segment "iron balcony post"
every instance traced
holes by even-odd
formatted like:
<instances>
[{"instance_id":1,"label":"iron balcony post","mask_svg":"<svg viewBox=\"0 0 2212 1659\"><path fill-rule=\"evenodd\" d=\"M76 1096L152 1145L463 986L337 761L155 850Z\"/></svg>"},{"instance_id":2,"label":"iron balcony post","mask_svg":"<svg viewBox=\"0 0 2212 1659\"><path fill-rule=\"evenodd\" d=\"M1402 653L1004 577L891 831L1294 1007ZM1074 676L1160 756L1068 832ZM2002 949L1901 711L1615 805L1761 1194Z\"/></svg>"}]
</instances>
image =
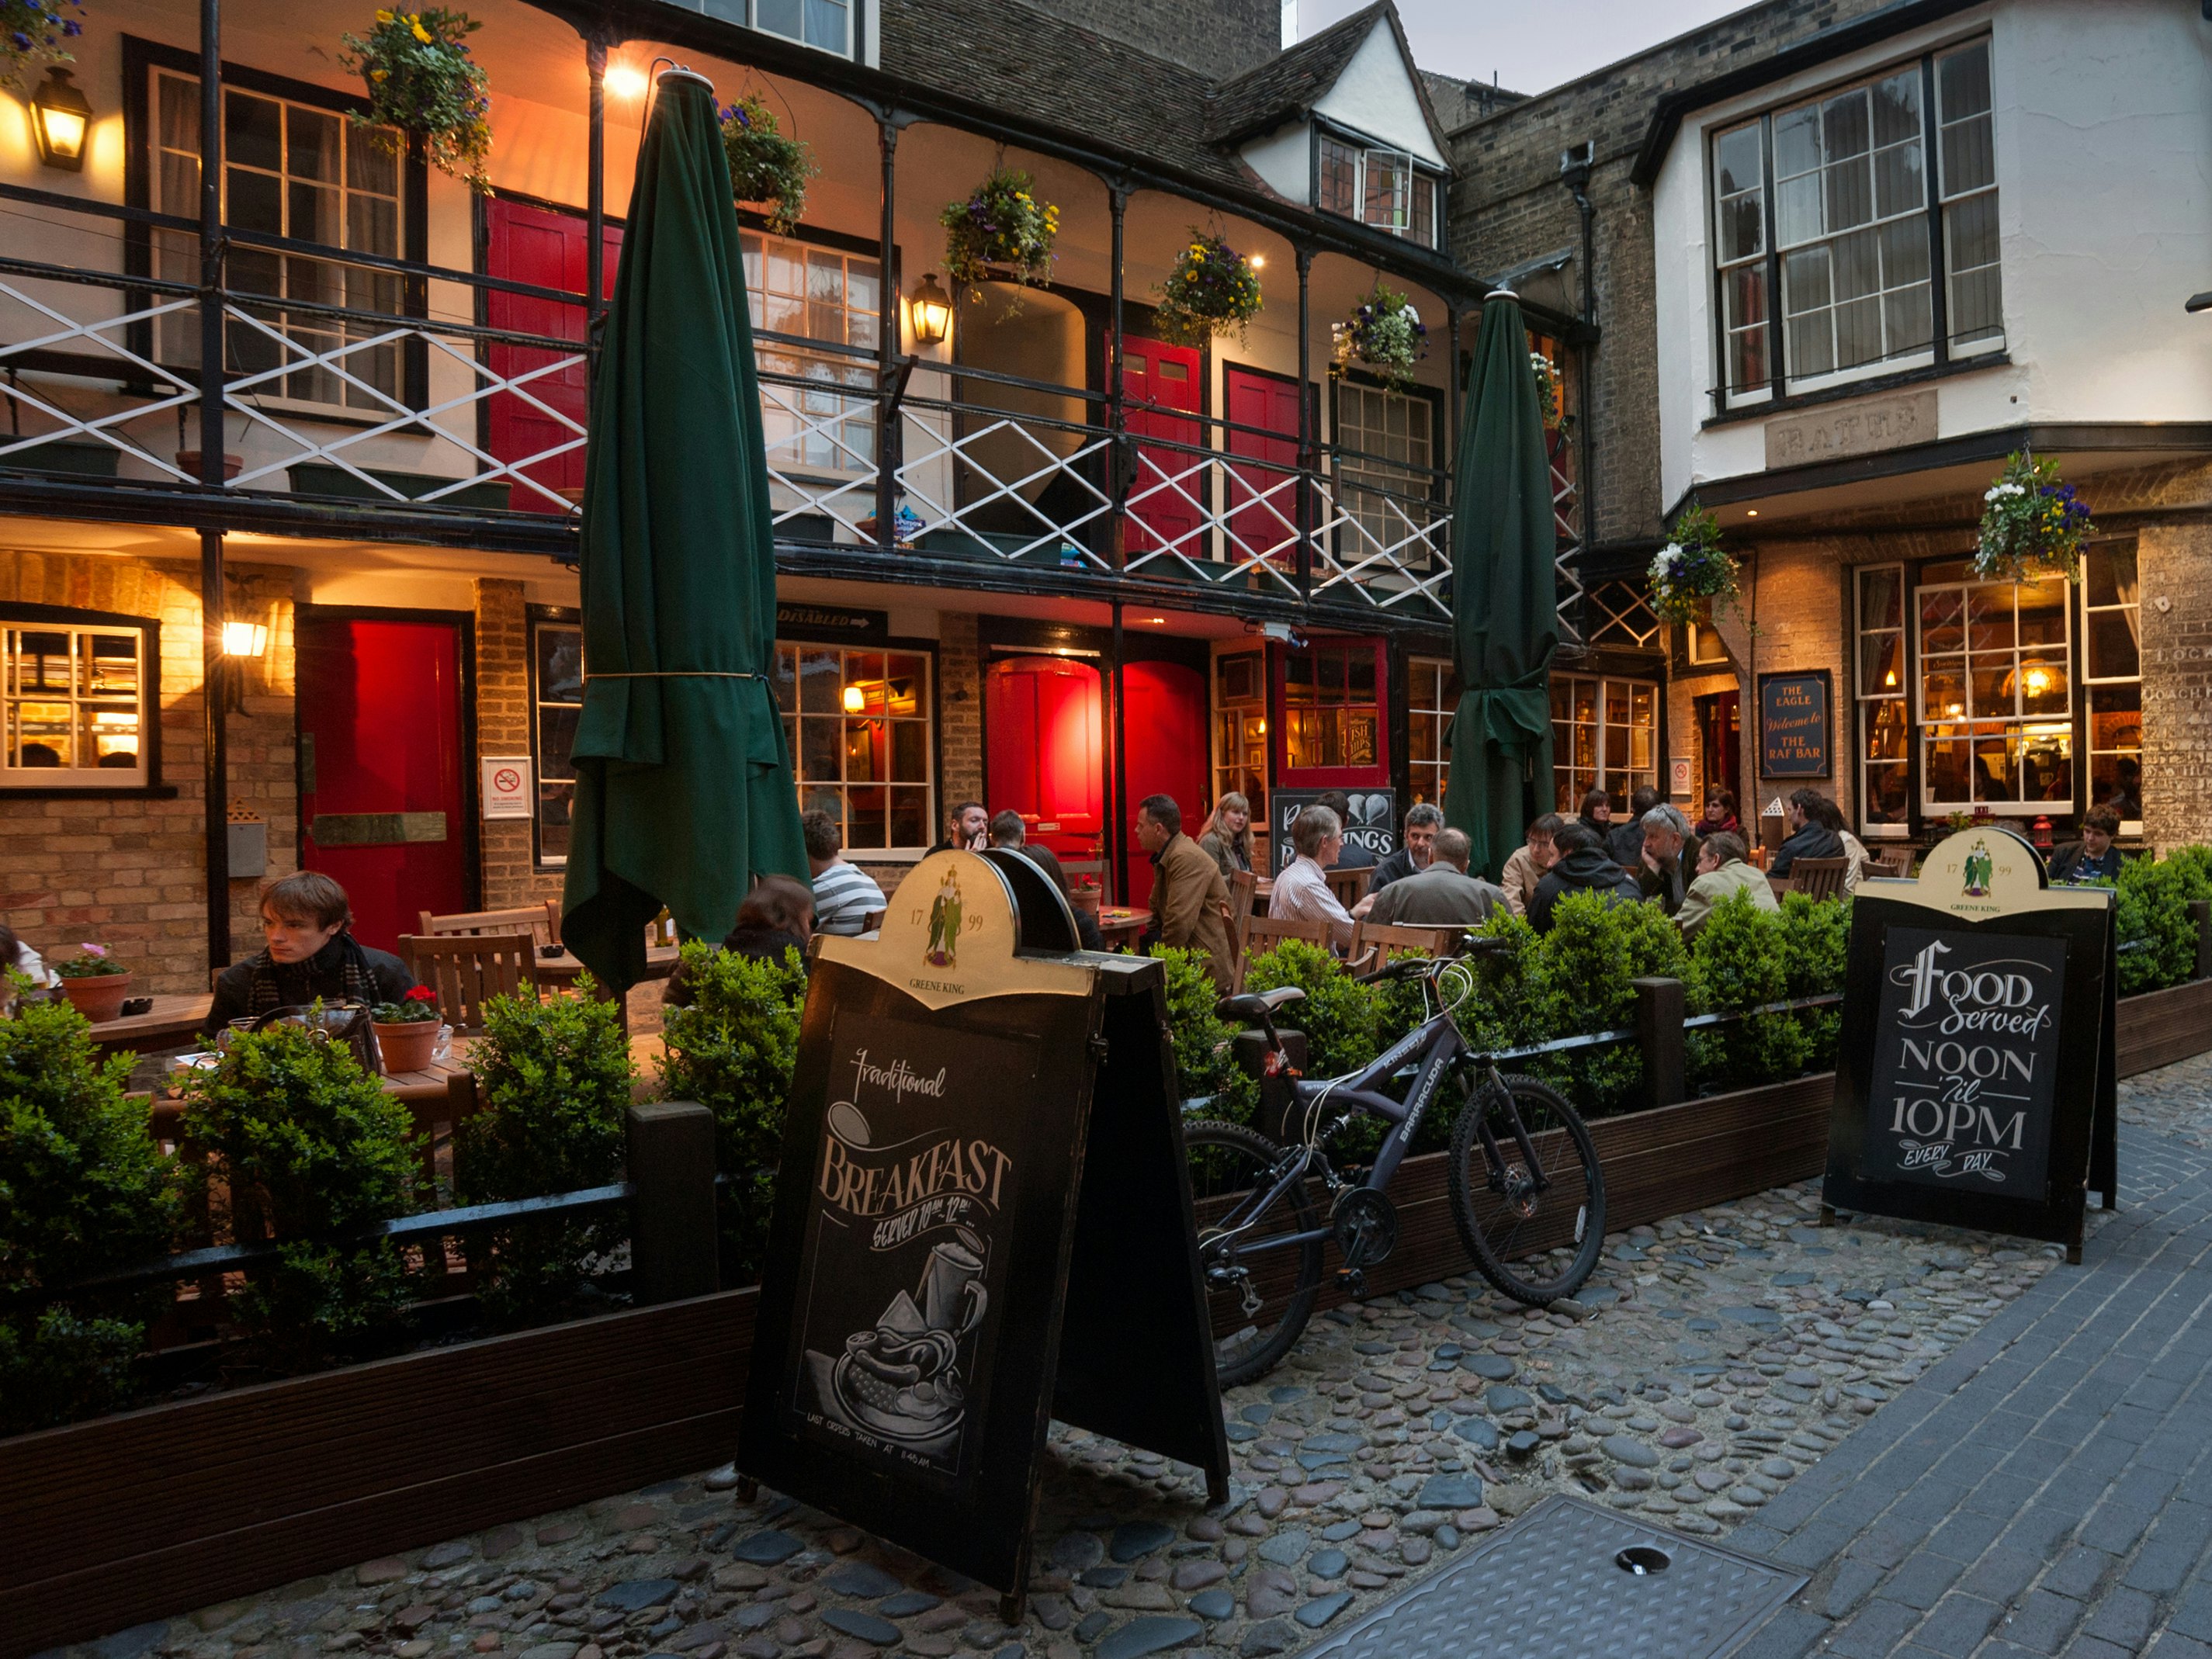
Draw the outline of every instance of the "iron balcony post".
<instances>
[{"instance_id":1,"label":"iron balcony post","mask_svg":"<svg viewBox=\"0 0 2212 1659\"><path fill-rule=\"evenodd\" d=\"M1314 559L1313 510L1316 437L1310 384L1311 321L1310 278L1313 256L1310 248L1300 243L1294 248L1297 281L1298 387L1298 439L1297 507L1298 540L1296 558L1296 582L1302 599L1310 600Z\"/></svg>"},{"instance_id":2,"label":"iron balcony post","mask_svg":"<svg viewBox=\"0 0 2212 1659\"><path fill-rule=\"evenodd\" d=\"M1110 224L1110 284L1107 416L1110 440L1109 447L1112 503L1109 519L1109 556L1117 572L1127 566L1128 500L1134 480L1135 464L1127 434L1124 367L1125 325L1125 220L1128 186L1118 179L1109 184Z\"/></svg>"},{"instance_id":3,"label":"iron balcony post","mask_svg":"<svg viewBox=\"0 0 2212 1659\"><path fill-rule=\"evenodd\" d=\"M200 482L206 489L225 489L224 347L222 200L223 141L220 0L200 0ZM224 533L219 525L200 530L200 583L203 615L204 824L207 952L210 968L228 967L231 954L227 782L228 774L224 633ZM159 710L147 710L145 718L159 719Z\"/></svg>"},{"instance_id":4,"label":"iron balcony post","mask_svg":"<svg viewBox=\"0 0 2212 1659\"><path fill-rule=\"evenodd\" d=\"M894 268L896 241L896 152L900 126L894 111L879 111L877 119L881 165L877 422L875 501L876 544L888 554L896 546L897 471L900 458L899 429L902 418L894 384L901 335L899 274Z\"/></svg>"},{"instance_id":5,"label":"iron balcony post","mask_svg":"<svg viewBox=\"0 0 2212 1659\"><path fill-rule=\"evenodd\" d=\"M600 319L604 312L604 266L605 169L605 78L611 38L604 28L596 28L585 34L588 83L586 282L586 348L587 385L596 377Z\"/></svg>"}]
</instances>

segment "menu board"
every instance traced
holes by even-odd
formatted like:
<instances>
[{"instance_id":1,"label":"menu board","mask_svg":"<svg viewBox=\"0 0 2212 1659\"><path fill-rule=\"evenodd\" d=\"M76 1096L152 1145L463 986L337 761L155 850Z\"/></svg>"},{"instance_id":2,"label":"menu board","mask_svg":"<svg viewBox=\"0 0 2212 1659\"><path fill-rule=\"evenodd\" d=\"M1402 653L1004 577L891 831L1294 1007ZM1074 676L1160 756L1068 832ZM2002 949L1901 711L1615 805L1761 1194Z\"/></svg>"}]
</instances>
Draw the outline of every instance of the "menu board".
<instances>
[{"instance_id":1,"label":"menu board","mask_svg":"<svg viewBox=\"0 0 2212 1659\"><path fill-rule=\"evenodd\" d=\"M1962 830L1929 852L1916 879L1863 881L1853 902L1824 1206L2058 1240L2078 1261L2087 1190L2094 1185L2112 1208L2118 1186L2112 893L2094 889L2050 889L2038 854L2020 837L1994 827Z\"/></svg>"},{"instance_id":2,"label":"menu board","mask_svg":"<svg viewBox=\"0 0 2212 1659\"><path fill-rule=\"evenodd\" d=\"M1829 778L1832 770L1830 751L1830 678L1826 670L1761 674L1758 678L1759 713L1760 775L1767 778Z\"/></svg>"},{"instance_id":3,"label":"menu board","mask_svg":"<svg viewBox=\"0 0 2212 1659\"><path fill-rule=\"evenodd\" d=\"M1085 956L1035 943L1073 939L1064 902L1024 860L951 851L926 858L897 888L878 939L816 936L737 1451L745 1474L1018 1598L1027 1583L1045 1433L1053 1416L1206 1468L1217 1501L1227 1496L1227 1454L1196 1243L1159 962ZM1018 894L1045 908L1023 924Z\"/></svg>"},{"instance_id":4,"label":"menu board","mask_svg":"<svg viewBox=\"0 0 2212 1659\"><path fill-rule=\"evenodd\" d=\"M1365 849L1377 864L1397 849L1399 842L1398 817L1395 788L1367 788L1345 791L1351 811L1344 830L1346 842ZM1270 843L1273 853L1273 873L1279 873L1297 857L1290 827L1304 807L1320 803L1324 791L1278 789L1271 793L1268 805L1272 827Z\"/></svg>"}]
</instances>

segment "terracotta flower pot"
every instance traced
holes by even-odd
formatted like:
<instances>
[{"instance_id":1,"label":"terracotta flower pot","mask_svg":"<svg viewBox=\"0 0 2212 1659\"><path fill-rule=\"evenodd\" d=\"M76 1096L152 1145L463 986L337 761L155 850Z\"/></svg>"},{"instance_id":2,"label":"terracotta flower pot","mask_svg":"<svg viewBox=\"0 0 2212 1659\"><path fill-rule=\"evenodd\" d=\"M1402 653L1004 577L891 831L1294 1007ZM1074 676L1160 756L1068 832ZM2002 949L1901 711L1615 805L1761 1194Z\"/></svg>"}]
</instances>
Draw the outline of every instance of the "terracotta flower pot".
<instances>
[{"instance_id":1,"label":"terracotta flower pot","mask_svg":"<svg viewBox=\"0 0 2212 1659\"><path fill-rule=\"evenodd\" d=\"M193 448L177 451L174 459L177 466L196 482L202 478L202 450ZM222 456L222 474L226 481L235 479L243 468L243 459L241 455L227 452Z\"/></svg>"},{"instance_id":2,"label":"terracotta flower pot","mask_svg":"<svg viewBox=\"0 0 2212 1659\"><path fill-rule=\"evenodd\" d=\"M128 996L133 975L127 972L120 974L65 976L60 981L64 993L71 1003L93 1024L100 1024L118 1018L121 1004Z\"/></svg>"},{"instance_id":3,"label":"terracotta flower pot","mask_svg":"<svg viewBox=\"0 0 2212 1659\"><path fill-rule=\"evenodd\" d=\"M394 1023L374 1022L379 1051L386 1073L422 1071L432 1064L441 1023L433 1019Z\"/></svg>"}]
</instances>

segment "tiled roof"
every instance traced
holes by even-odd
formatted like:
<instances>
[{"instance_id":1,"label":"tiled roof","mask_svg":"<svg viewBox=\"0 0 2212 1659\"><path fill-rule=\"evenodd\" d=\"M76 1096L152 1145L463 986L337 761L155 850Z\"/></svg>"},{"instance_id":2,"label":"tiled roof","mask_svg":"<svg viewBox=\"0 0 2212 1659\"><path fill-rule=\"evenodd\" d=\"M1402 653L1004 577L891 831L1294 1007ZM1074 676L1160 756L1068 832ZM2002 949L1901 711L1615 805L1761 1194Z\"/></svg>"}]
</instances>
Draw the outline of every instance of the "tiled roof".
<instances>
[{"instance_id":1,"label":"tiled roof","mask_svg":"<svg viewBox=\"0 0 2212 1659\"><path fill-rule=\"evenodd\" d=\"M882 64L886 70L1036 121L1084 134L1109 146L1228 185L1250 189L1260 182L1236 155L1208 139L1206 115L1211 83L1200 73L1012 0L888 0L882 11Z\"/></svg>"},{"instance_id":2,"label":"tiled roof","mask_svg":"<svg viewBox=\"0 0 2212 1659\"><path fill-rule=\"evenodd\" d=\"M1223 83L1212 95L1207 134L1216 143L1227 145L1270 130L1289 119L1304 118L1335 83L1376 23L1388 13L1388 6L1379 0L1241 76Z\"/></svg>"}]
</instances>

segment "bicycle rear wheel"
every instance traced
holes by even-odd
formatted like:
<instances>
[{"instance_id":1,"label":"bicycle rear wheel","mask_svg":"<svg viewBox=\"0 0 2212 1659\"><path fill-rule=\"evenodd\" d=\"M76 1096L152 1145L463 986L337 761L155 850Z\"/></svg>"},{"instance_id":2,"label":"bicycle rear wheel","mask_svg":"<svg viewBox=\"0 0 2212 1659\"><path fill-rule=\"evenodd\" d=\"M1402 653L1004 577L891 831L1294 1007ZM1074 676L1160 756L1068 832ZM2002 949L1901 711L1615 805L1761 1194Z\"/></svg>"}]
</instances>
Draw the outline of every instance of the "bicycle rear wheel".
<instances>
[{"instance_id":1,"label":"bicycle rear wheel","mask_svg":"<svg viewBox=\"0 0 2212 1659\"><path fill-rule=\"evenodd\" d=\"M1218 1381L1224 1388L1255 1379L1274 1367L1295 1343L1312 1314L1322 1270L1321 1241L1285 1242L1322 1227L1310 1179L1302 1176L1270 1204L1267 1199L1288 1152L1249 1127L1216 1120L1186 1123L1184 1135L1197 1219L1201 1268L1215 1346Z\"/></svg>"},{"instance_id":2,"label":"bicycle rear wheel","mask_svg":"<svg viewBox=\"0 0 2212 1659\"><path fill-rule=\"evenodd\" d=\"M1553 1090L1532 1079L1479 1074L1455 1126L1448 1182L1453 1212L1462 1240L1484 1278L1504 1294L1525 1304L1541 1306L1572 1294L1592 1273L1602 1247L1606 1211L1602 1175L1588 1130L1573 1108Z\"/></svg>"}]
</instances>

